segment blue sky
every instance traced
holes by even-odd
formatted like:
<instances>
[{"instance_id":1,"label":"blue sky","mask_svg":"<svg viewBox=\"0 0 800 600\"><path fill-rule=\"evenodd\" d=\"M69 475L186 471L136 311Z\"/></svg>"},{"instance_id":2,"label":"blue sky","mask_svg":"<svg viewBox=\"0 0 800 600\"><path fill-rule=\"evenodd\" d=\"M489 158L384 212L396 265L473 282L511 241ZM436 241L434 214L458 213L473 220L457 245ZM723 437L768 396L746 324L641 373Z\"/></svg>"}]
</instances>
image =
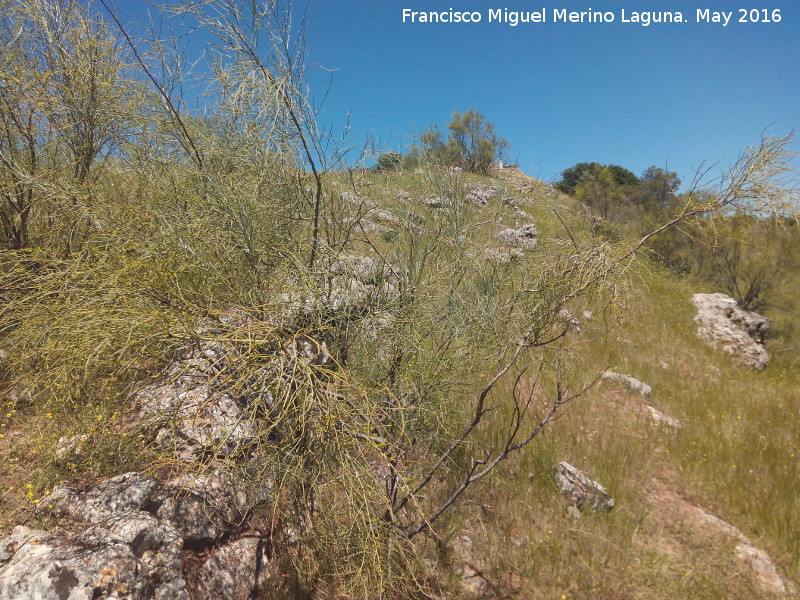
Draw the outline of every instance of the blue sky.
<instances>
[{"instance_id":1,"label":"blue sky","mask_svg":"<svg viewBox=\"0 0 800 600\"><path fill-rule=\"evenodd\" d=\"M309 60L334 71L321 122L341 126L349 112L354 135L372 134L389 148L406 147L413 131L437 123L444 128L453 111L474 107L497 125L497 133L511 142L510 154L525 172L549 180L576 162L591 161L620 164L638 173L653 164L675 170L686 180L703 161L728 165L743 147L756 142L764 128L777 135L800 128L800 2L780 0L762 6L781 9L781 23L738 23L738 9L755 3L663 1L643 0L637 3L606 0L582 3L505 0L311 0L308 36ZM561 8L590 9L615 12L615 23L553 23L510 26L486 22L488 9L535 10ZM479 24L402 24L402 9L422 10L479 10L485 19ZM690 23L641 25L620 23L620 10L681 11ZM695 23L697 8L735 12L728 26ZM311 84L319 96L328 89L328 71L311 70Z\"/></svg>"},{"instance_id":2,"label":"blue sky","mask_svg":"<svg viewBox=\"0 0 800 600\"><path fill-rule=\"evenodd\" d=\"M800 128L800 3L796 0L762 0L769 3L672 0L596 0L572 4L543 0L309 0L308 43L309 72L312 94L322 105L321 123L341 132L350 114L350 132L356 147L369 135L377 138L386 150L407 148L413 133L436 123L444 130L453 112L474 107L496 125L497 134L511 142L509 154L525 172L549 181L574 163L593 161L624 166L638 174L653 164L676 171L687 181L702 163L728 166L744 147L756 143L764 129L776 136ZM402 9L421 11L480 11L484 20L477 24L403 24ZM487 22L488 10L500 8L523 11L547 10L550 23L510 25ZM619 22L622 11L681 11L690 22L642 25ZM552 23L552 10L559 9L613 11L615 23ZM738 23L738 7L755 7L781 11L781 23ZM734 12L729 25L695 23L696 9ZM146 5L143 0L117 1L122 16L143 15Z\"/></svg>"}]
</instances>

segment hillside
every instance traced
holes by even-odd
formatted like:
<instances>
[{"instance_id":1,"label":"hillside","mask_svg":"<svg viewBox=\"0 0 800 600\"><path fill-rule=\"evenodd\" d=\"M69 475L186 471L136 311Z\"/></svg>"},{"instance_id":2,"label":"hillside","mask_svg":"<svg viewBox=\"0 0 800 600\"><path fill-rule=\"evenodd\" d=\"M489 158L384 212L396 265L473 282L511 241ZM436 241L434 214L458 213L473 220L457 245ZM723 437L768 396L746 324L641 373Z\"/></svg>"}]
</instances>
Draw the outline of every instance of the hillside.
<instances>
[{"instance_id":1,"label":"hillside","mask_svg":"<svg viewBox=\"0 0 800 600\"><path fill-rule=\"evenodd\" d=\"M515 172L481 176L431 166L395 171L357 170L326 175L318 256L309 263L308 225L287 181L272 182L259 199L221 195L210 204L200 181L140 174L121 165L108 168L92 202L77 199L80 244L53 235L56 225L29 250L2 253L4 412L0 474L3 534L20 524L54 534L21 532L0 547L6 563L19 545L72 548L72 536L122 536L127 531L149 532L153 554L94 556L110 565L93 597L146 598L155 589L188 589L190 597L241 597L249 584L266 597L715 598L790 598L800 577L798 422L797 354L791 320L781 316L768 338L769 367L751 370L697 338L692 294L719 291L672 273L644 253L629 254L630 242L595 231L584 206L537 180ZM577 509L558 489L555 466L565 460L602 485L615 502L610 510ZM653 388L648 396L601 375L608 370L633 377ZM237 570L244 587L220 583L233 564L252 561L257 571ZM149 583L142 588L123 571L137 561ZM0 597L16 597L0 561ZM119 505L138 512L138 526L117 515ZM221 183L248 189L249 172ZM142 474L107 485L109 478L134 471ZM463 484L490 465L485 477Z\"/></svg>"}]
</instances>

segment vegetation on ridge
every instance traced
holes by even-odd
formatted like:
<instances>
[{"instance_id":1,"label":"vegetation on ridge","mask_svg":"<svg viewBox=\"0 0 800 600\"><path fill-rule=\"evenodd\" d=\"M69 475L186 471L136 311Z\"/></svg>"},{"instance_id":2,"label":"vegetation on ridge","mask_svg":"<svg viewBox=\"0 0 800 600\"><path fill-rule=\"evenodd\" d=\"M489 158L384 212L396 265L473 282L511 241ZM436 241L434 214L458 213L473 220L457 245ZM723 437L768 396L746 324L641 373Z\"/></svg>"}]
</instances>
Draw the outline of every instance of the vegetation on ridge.
<instances>
[{"instance_id":1,"label":"vegetation on ridge","mask_svg":"<svg viewBox=\"0 0 800 600\"><path fill-rule=\"evenodd\" d=\"M677 224L689 232L734 223L748 231L787 222L796 206L789 138L760 140L720 181L697 180L684 195L663 192L675 186L673 174L652 170L637 181L602 167L576 182L574 199L522 174L484 175L505 144L473 109L454 118L449 142L423 136L415 168L365 169L320 128L303 84L303 37L290 28L291 5L226 1L171 7L214 40L203 82L209 109L192 113L178 85L186 63L169 53L173 40L136 39L90 7L59 0L0 0L3 11L0 53L0 195L4 237L0 260L0 346L3 350L2 503L6 529L22 519L49 525L32 511L58 482L80 482L137 468L161 477L224 463L248 483L272 490L268 501L252 500L251 521L273 534L283 563L279 593L307 597L437 597L463 593L454 542L466 534L475 542L472 561L487 594L518 596L724 597L752 586L705 537L706 548L632 550L643 543L682 540L681 525L653 520L648 488L664 488L715 510L764 542L784 572L797 578L799 512L796 422L781 417L800 408L790 371L798 360L788 319L779 324L777 342L787 346L765 374L744 374L693 339L688 282L672 277L643 252ZM141 384L162 380L173 361L210 344L222 346L226 364L212 384L235 398L249 398L243 411L255 435L232 449L208 448L198 460L179 459L139 418ZM613 491L620 509L571 521L551 483L551 466L563 458L575 462ZM598 380L609 365L652 383L657 405L687 423L676 436L642 424L640 402ZM498 238L498 232L535 223L539 246L515 249ZM620 186L638 186L642 208L615 222L610 211L633 204L618 197ZM58 456L59 439L89 436L79 452ZM477 188L485 202L468 199ZM680 246L693 259L700 250Z\"/></svg>"}]
</instances>

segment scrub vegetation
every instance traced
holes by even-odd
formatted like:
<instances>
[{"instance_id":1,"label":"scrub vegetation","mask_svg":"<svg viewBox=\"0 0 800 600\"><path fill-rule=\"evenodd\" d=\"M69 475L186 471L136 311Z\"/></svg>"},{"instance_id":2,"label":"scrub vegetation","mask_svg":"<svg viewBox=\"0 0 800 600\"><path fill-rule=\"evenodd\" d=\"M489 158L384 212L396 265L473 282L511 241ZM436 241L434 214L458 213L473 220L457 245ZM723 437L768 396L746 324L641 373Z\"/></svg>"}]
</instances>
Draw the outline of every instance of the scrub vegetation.
<instances>
[{"instance_id":1,"label":"scrub vegetation","mask_svg":"<svg viewBox=\"0 0 800 600\"><path fill-rule=\"evenodd\" d=\"M423 134L411 155L369 153L320 127L306 87L304 35L292 6L276 0L171 4L166 15L209 43L202 65L184 55L182 34L159 35L121 21L111 4L92 5L64 0L0 0L0 375L0 506L4 531L21 522L53 526L39 506L57 483L83 484L135 469L163 479L223 461L247 483L271 491L249 505L249 518L273 534L280 570L264 593L284 597L720 598L758 595L752 577L734 560L733 541L695 526L684 507L700 506L734 524L769 553L786 580L800 580L797 364L797 195L792 138L761 138L718 178L701 172L680 192L678 175L654 167L638 177L625 169L591 163L566 172L561 190L519 173L490 170L508 144L474 108L454 115L447 143L435 130ZM176 457L140 418L139 393L191 349L225 347L227 366L213 383L235 398L247 396L248 442L212 448L196 460ZM772 318L770 366L762 372L747 371L695 339L690 298L695 291L723 291ZM553 466L565 459L604 484L618 504L610 513L570 512L554 485ZM682 421L678 431L650 424L642 399L600 378L609 367L651 384L650 404ZM533 224L536 241L525 245L497 234ZM80 440L79 452L58 452L65 439Z\"/></svg>"}]
</instances>

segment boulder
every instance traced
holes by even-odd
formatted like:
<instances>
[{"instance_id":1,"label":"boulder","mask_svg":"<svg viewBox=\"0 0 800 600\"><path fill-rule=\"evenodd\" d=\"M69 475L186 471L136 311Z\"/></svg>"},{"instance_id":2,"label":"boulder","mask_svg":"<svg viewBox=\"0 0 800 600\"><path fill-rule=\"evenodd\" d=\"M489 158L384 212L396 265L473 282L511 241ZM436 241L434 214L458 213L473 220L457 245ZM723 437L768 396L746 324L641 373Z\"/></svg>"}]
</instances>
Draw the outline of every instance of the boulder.
<instances>
[{"instance_id":1,"label":"boulder","mask_svg":"<svg viewBox=\"0 0 800 600\"><path fill-rule=\"evenodd\" d=\"M60 531L50 532L29 529L23 526L16 527L10 536L0 542L0 600L83 600L106 599L131 600L183 600L188 598L180 560L181 542L175 530L146 513L137 512L111 519L102 526L94 526L79 534L72 536Z\"/></svg>"},{"instance_id":2,"label":"boulder","mask_svg":"<svg viewBox=\"0 0 800 600\"><path fill-rule=\"evenodd\" d=\"M42 508L60 516L64 516L78 522L95 524L104 523L113 518L133 513L150 514L160 521L168 524L188 543L211 543L217 541L241 525L247 512L248 500L244 485L230 473L220 469L201 474L189 473L163 484L154 479L149 479L136 472L120 475L85 490L61 486L55 488ZM260 495L262 500L267 496L268 490Z\"/></svg>"},{"instance_id":3,"label":"boulder","mask_svg":"<svg viewBox=\"0 0 800 600\"><path fill-rule=\"evenodd\" d=\"M251 534L220 546L228 536L243 529L249 500L258 501L257 497L247 498L242 483L221 468L210 473L185 475L164 484L135 472L123 474L84 490L62 486L53 490L48 503L40 508L71 519L74 523L50 532L33 530L20 526L8 537L0 542L0 600L112 600L183 600L189 598L227 599L250 598L269 572L269 560L263 535ZM197 591L187 592L187 572Z\"/></svg>"},{"instance_id":4,"label":"boulder","mask_svg":"<svg viewBox=\"0 0 800 600\"><path fill-rule=\"evenodd\" d=\"M497 234L498 239L505 244L512 247L524 249L532 249L537 247L538 243L538 233L535 224L528 224L513 228L506 228Z\"/></svg>"},{"instance_id":5,"label":"boulder","mask_svg":"<svg viewBox=\"0 0 800 600\"><path fill-rule=\"evenodd\" d=\"M610 510L615 506L615 502L601 485L585 476L582 472L567 462L560 462L555 468L555 477L558 488L572 502L579 508L587 508L597 511Z\"/></svg>"},{"instance_id":6,"label":"boulder","mask_svg":"<svg viewBox=\"0 0 800 600\"><path fill-rule=\"evenodd\" d=\"M721 349L742 364L759 370L765 368L770 360L764 345L769 329L769 320L764 316L740 307L734 299L724 294L716 293L714 294L694 294L692 300L698 314L693 318L698 324L697 335L705 342L713 347Z\"/></svg>"}]
</instances>

